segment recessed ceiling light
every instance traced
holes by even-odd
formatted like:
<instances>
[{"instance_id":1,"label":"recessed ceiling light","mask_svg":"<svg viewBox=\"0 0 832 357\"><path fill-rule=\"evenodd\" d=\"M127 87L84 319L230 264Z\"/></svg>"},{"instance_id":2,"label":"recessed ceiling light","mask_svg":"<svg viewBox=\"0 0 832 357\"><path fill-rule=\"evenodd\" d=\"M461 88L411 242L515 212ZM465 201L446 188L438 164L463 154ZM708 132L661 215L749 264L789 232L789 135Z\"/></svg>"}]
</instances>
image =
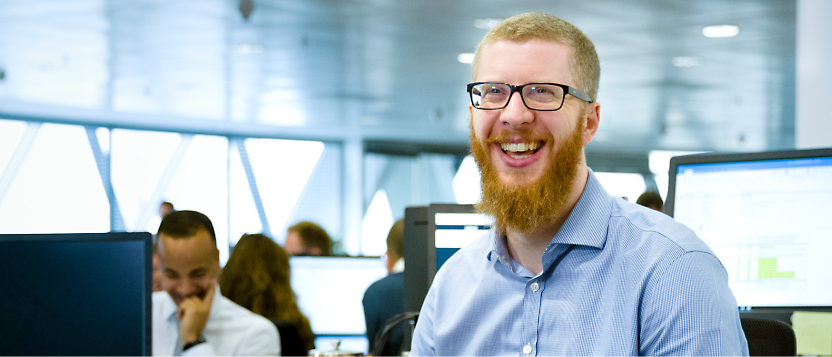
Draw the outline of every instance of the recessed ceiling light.
<instances>
[{"instance_id":1,"label":"recessed ceiling light","mask_svg":"<svg viewBox=\"0 0 832 357\"><path fill-rule=\"evenodd\" d=\"M457 58L460 63L471 64L474 58L474 53L460 53Z\"/></svg>"},{"instance_id":2,"label":"recessed ceiling light","mask_svg":"<svg viewBox=\"0 0 832 357\"><path fill-rule=\"evenodd\" d=\"M708 26L703 28L702 32L704 36L709 37L715 38L724 37L731 37L736 36L739 32L739 27L734 25L717 25L715 26Z\"/></svg>"},{"instance_id":3,"label":"recessed ceiling light","mask_svg":"<svg viewBox=\"0 0 832 357\"><path fill-rule=\"evenodd\" d=\"M502 19L491 18L487 18L485 19L478 19L474 21L474 25L476 28L483 29L488 29L492 28L502 21Z\"/></svg>"},{"instance_id":4,"label":"recessed ceiling light","mask_svg":"<svg viewBox=\"0 0 832 357\"><path fill-rule=\"evenodd\" d=\"M258 44L237 44L234 49L235 52L241 54L257 54L262 53L264 49L262 45Z\"/></svg>"},{"instance_id":5,"label":"recessed ceiling light","mask_svg":"<svg viewBox=\"0 0 832 357\"><path fill-rule=\"evenodd\" d=\"M697 57L683 56L673 57L672 61L673 65L677 67L695 67L701 65L701 60Z\"/></svg>"}]
</instances>

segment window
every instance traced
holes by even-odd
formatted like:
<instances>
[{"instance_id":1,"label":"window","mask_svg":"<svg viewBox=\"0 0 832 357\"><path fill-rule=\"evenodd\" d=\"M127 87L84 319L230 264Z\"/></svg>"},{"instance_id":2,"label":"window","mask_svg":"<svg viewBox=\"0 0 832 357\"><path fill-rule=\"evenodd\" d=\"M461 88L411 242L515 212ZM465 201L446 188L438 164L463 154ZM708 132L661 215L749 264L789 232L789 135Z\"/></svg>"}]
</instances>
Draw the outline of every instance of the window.
<instances>
[{"instance_id":1,"label":"window","mask_svg":"<svg viewBox=\"0 0 832 357\"><path fill-rule=\"evenodd\" d=\"M86 129L80 126L52 124L29 124L21 136L19 125L4 122L3 126L11 128L9 132L3 131L2 137L18 144L10 156L8 143L0 147L0 156L6 163L2 178L4 182L0 187L0 233L52 233L105 232L110 230L110 207Z\"/></svg>"}]
</instances>

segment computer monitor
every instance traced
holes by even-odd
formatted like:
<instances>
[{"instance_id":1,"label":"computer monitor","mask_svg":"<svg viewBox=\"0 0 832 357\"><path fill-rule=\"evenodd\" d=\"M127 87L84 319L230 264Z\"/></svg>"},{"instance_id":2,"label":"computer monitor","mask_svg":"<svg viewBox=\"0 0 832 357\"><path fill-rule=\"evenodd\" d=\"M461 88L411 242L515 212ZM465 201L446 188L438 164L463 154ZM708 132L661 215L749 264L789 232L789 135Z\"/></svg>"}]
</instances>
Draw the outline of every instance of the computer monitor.
<instances>
[{"instance_id":1,"label":"computer monitor","mask_svg":"<svg viewBox=\"0 0 832 357\"><path fill-rule=\"evenodd\" d=\"M404 311L419 311L429 288L438 269L458 250L485 235L493 223L493 218L476 212L473 204L432 204L428 206L406 207L405 212L405 222L403 238L404 256L406 267L403 275L404 287Z\"/></svg>"},{"instance_id":2,"label":"computer monitor","mask_svg":"<svg viewBox=\"0 0 832 357\"><path fill-rule=\"evenodd\" d=\"M309 319L312 330L318 337L315 342L317 349L332 350L330 339L337 338L342 341L341 350L365 352L368 346L362 301L364 293L371 284L387 275L386 265L377 257L315 257L298 256L290 258L291 274L291 285L296 295L300 310Z\"/></svg>"},{"instance_id":3,"label":"computer monitor","mask_svg":"<svg viewBox=\"0 0 832 357\"><path fill-rule=\"evenodd\" d=\"M734 154L701 154L671 158L670 164L669 188L665 211L670 215L696 232L709 246L721 261L729 275L729 284L740 307L832 307L832 261L828 258L832 249L832 149L817 149Z\"/></svg>"},{"instance_id":4,"label":"computer monitor","mask_svg":"<svg viewBox=\"0 0 832 357\"><path fill-rule=\"evenodd\" d=\"M428 225L429 233L432 233L433 243L435 250L436 262L434 272L439 270L442 266L455 252L479 238L483 237L493 224L493 219L487 215L476 213L473 204L432 204L429 206Z\"/></svg>"},{"instance_id":5,"label":"computer monitor","mask_svg":"<svg viewBox=\"0 0 832 357\"><path fill-rule=\"evenodd\" d=\"M152 257L152 237L150 233L98 233L90 234L0 234L0 340L0 355L119 355L128 356L151 355Z\"/></svg>"}]
</instances>

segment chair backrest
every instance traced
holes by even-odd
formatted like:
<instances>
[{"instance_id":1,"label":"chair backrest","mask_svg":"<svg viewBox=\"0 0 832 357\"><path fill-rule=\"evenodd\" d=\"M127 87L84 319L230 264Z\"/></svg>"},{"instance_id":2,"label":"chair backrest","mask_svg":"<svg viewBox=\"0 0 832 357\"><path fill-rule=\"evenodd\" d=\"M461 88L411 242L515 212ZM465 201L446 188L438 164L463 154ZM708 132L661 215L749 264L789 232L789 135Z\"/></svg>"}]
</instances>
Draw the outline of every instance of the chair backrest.
<instances>
[{"instance_id":1,"label":"chair backrest","mask_svg":"<svg viewBox=\"0 0 832 357\"><path fill-rule=\"evenodd\" d=\"M793 330L790 325L784 322L775 320L745 317L741 317L741 322L748 344L750 356L796 356L796 338Z\"/></svg>"},{"instance_id":2,"label":"chair backrest","mask_svg":"<svg viewBox=\"0 0 832 357\"><path fill-rule=\"evenodd\" d=\"M385 355L384 351L388 338L395 327L404 322L411 321L416 322L420 312L405 312L396 315L387 320L382 328L375 337L374 342L374 348L371 352L373 356L381 356ZM407 347L409 347L410 336L412 335L412 331L405 331L406 338L404 342ZM400 355L403 351L399 351Z\"/></svg>"},{"instance_id":3,"label":"chair backrest","mask_svg":"<svg viewBox=\"0 0 832 357\"><path fill-rule=\"evenodd\" d=\"M300 336L297 326L290 322L276 319L271 319L277 328L279 333L281 345L281 356L307 356L309 351L306 348L303 341Z\"/></svg>"}]
</instances>

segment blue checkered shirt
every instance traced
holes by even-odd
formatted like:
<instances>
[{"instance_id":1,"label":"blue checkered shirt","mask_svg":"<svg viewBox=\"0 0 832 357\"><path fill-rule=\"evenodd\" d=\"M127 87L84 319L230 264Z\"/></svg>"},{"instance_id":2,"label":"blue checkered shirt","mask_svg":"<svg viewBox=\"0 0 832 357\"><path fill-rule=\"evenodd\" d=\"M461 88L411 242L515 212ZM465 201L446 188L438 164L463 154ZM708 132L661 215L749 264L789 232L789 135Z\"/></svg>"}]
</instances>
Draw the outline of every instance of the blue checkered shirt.
<instances>
[{"instance_id":1,"label":"blue checkered shirt","mask_svg":"<svg viewBox=\"0 0 832 357\"><path fill-rule=\"evenodd\" d=\"M570 355L614 356L635 355L748 355L747 343L742 329L735 299L728 286L727 272L709 248L689 229L664 214L609 196L591 171L586 186L579 201L564 224L551 241L542 258L544 272L536 275L513 260L508 253L504 237L494 231L454 254L437 273L420 313L412 344L411 355L509 355L532 356Z\"/></svg>"}]
</instances>

